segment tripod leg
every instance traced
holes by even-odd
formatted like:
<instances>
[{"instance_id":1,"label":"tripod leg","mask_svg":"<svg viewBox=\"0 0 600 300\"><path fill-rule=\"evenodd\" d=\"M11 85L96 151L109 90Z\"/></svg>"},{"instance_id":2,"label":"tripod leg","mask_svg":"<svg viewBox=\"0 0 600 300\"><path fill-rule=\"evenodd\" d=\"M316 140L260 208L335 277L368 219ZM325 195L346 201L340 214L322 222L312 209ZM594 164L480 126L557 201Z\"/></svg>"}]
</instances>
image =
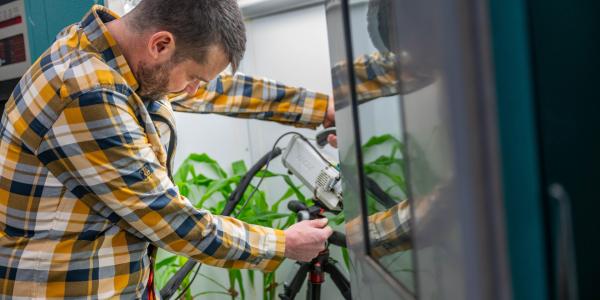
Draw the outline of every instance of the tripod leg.
<instances>
[{"instance_id":1,"label":"tripod leg","mask_svg":"<svg viewBox=\"0 0 600 300\"><path fill-rule=\"evenodd\" d=\"M307 298L307 300L318 300L320 299L321 283L314 283L310 281L308 281Z\"/></svg>"},{"instance_id":2,"label":"tripod leg","mask_svg":"<svg viewBox=\"0 0 600 300\"><path fill-rule=\"evenodd\" d=\"M288 283L284 284L284 294L279 294L279 298L283 300L290 300L294 299L296 295L299 291L303 283L307 277L308 273L310 269L310 263L300 263L300 267L289 284Z\"/></svg>"},{"instance_id":3,"label":"tripod leg","mask_svg":"<svg viewBox=\"0 0 600 300\"><path fill-rule=\"evenodd\" d=\"M346 300L352 299L351 294L350 282L344 275L336 266L329 262L328 262L322 267L325 272L330 274L330 276L341 293Z\"/></svg>"}]
</instances>

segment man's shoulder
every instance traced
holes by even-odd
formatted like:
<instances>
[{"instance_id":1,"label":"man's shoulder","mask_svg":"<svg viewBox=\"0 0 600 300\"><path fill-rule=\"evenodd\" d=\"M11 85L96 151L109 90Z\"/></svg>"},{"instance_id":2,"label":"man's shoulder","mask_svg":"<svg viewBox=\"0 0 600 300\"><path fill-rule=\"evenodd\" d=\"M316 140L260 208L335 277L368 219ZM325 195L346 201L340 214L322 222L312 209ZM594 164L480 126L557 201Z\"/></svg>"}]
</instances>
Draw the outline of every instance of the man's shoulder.
<instances>
[{"instance_id":1,"label":"man's shoulder","mask_svg":"<svg viewBox=\"0 0 600 300\"><path fill-rule=\"evenodd\" d=\"M81 94L86 92L100 89L116 91L125 94L132 94L131 88L121 74L110 66L103 60L94 53L82 52L78 54L76 59L72 61L64 73L63 80L64 89L61 96L72 98L76 98Z\"/></svg>"},{"instance_id":2,"label":"man's shoulder","mask_svg":"<svg viewBox=\"0 0 600 300\"><path fill-rule=\"evenodd\" d=\"M94 48L86 44L86 38L82 36L73 30L64 35L55 41L47 51L43 53L30 70L31 82L39 81L38 76L59 90L61 98L76 98L82 93L92 90L96 90L100 88L107 90L114 90L120 92L125 92L130 89L127 82L119 72L105 60L102 53L97 52Z\"/></svg>"},{"instance_id":3,"label":"man's shoulder","mask_svg":"<svg viewBox=\"0 0 600 300\"><path fill-rule=\"evenodd\" d=\"M5 121L10 128L9 133L23 142L31 149L35 149L39 143L41 139L52 126L57 117L61 114L65 107L85 94L99 90L118 93L128 96L133 93L124 78L102 58L102 54L80 47L76 35L59 39L34 63L18 83L6 105L5 113L7 117Z\"/></svg>"}]
</instances>

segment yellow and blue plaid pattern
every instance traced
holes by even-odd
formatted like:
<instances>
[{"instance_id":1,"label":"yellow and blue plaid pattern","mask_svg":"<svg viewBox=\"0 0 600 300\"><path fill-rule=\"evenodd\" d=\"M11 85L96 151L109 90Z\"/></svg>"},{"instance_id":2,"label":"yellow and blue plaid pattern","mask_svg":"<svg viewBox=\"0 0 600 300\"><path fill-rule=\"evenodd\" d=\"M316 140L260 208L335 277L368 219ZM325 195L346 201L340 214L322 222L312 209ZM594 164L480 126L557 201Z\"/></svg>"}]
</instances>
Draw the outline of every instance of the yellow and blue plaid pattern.
<instances>
[{"instance_id":1,"label":"yellow and blue plaid pattern","mask_svg":"<svg viewBox=\"0 0 600 300\"><path fill-rule=\"evenodd\" d=\"M178 111L215 112L236 116L260 118L312 127L323 121L328 98L323 95L286 87L274 82L243 76L221 76L201 89L194 97L159 101L154 103L145 102L135 92L138 86L130 68L104 24L118 17L103 7L95 6L80 22L65 29L54 44L35 62L16 87L2 116L0 132L0 298L24 299L105 298L147 298L150 267L149 246L153 245L215 266L274 270L283 258L285 239L282 231L247 224L232 218L212 215L204 210L197 210L180 194L168 175L169 163L166 149L175 145L164 145L164 135L176 133L161 130L156 115L173 124L171 105Z\"/></svg>"},{"instance_id":2,"label":"yellow and blue plaid pattern","mask_svg":"<svg viewBox=\"0 0 600 300\"><path fill-rule=\"evenodd\" d=\"M410 249L412 245L410 238L410 210L408 202L405 200L389 209L371 215L367 217L368 223L371 255L375 257L380 257L400 251Z\"/></svg>"}]
</instances>

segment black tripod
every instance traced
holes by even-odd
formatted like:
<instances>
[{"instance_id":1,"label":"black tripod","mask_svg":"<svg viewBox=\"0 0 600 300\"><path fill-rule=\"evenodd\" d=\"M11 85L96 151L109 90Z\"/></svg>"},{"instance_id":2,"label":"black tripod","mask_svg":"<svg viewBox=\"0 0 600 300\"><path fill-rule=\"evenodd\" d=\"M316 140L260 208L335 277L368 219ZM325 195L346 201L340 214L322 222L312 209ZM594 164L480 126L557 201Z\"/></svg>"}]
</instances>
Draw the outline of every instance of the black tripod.
<instances>
[{"instance_id":1,"label":"black tripod","mask_svg":"<svg viewBox=\"0 0 600 300\"><path fill-rule=\"evenodd\" d=\"M284 284L284 293L279 294L280 299L285 300L291 300L295 298L306 278L308 277L307 296L306 300L320 299L321 295L321 286L325 280L325 273L329 274L342 295L345 299L350 300L351 296L350 284L348 279L344 275L335 265L334 260L330 258L328 246L331 244L346 248L346 244L345 235L339 232L334 232L328 240L328 244L326 249L310 262L296 262L300 267L294 276L291 282ZM309 208L303 203L298 201L290 201L287 207L298 215L298 221L323 218L324 208L317 206L313 206Z\"/></svg>"}]
</instances>

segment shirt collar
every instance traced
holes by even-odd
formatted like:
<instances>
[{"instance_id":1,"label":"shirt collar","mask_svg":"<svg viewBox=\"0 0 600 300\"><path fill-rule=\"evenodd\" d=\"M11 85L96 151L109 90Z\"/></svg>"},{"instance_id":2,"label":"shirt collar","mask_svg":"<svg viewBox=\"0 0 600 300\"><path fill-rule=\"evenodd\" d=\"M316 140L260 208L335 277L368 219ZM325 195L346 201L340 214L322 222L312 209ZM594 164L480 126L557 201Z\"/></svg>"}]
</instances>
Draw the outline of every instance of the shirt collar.
<instances>
[{"instance_id":1,"label":"shirt collar","mask_svg":"<svg viewBox=\"0 0 600 300\"><path fill-rule=\"evenodd\" d=\"M113 37L112 37L105 24L116 19L120 18L117 14L102 6L98 5L94 5L88 13L81 19L80 25L89 42L102 57L107 64L121 74L128 84L134 91L138 89L139 85L131 69Z\"/></svg>"}]
</instances>

